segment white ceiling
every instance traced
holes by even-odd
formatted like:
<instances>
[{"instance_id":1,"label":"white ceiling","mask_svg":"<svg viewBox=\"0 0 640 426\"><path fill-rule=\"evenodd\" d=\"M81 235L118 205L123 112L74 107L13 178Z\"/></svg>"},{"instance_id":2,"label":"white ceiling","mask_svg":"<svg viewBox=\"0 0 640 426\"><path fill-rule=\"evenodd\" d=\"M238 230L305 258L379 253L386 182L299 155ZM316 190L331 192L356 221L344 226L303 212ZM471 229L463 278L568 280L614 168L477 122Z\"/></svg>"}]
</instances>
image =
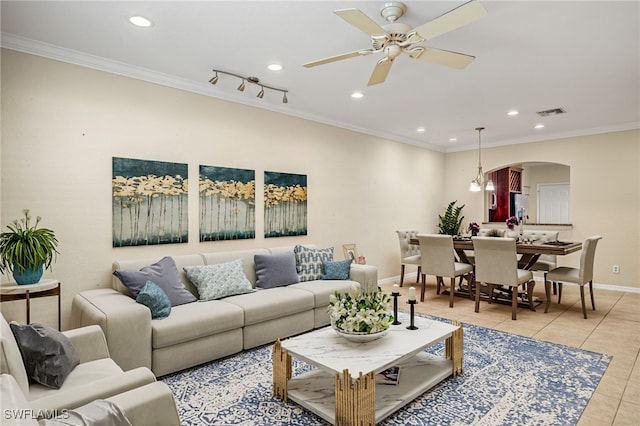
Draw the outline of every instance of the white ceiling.
<instances>
[{"instance_id":1,"label":"white ceiling","mask_svg":"<svg viewBox=\"0 0 640 426\"><path fill-rule=\"evenodd\" d=\"M379 14L383 1L353 1L178 1L116 2L1 1L2 46L126 75L215 97L271 110L445 152L477 148L477 126L485 126L481 141L484 147L619 130L640 128L640 1L481 1L489 15L468 25L427 41L424 45L474 55L476 60L464 70L413 60L405 55L397 58L385 83L367 88L368 79L379 56L357 57L312 68L303 68L302 63L370 47L369 37L333 13L334 9L357 8L381 25L386 23ZM460 5L465 1L405 1L408 11L399 21L416 27ZM281 103L282 93L267 90L263 99L256 98L259 88L248 84L244 93L236 90L240 80L222 75L216 87L209 84L213 68L259 78L264 84L288 90L288 104ZM132 26L127 19L136 13L152 20L154 25L147 29ZM555 108L564 108L567 114L542 118L535 112ZM279 72L267 71L266 64L279 61L285 68ZM356 90L364 92L364 98L354 101L349 95ZM521 111L515 118L505 115L510 108ZM420 125L427 129L423 134L415 132ZM544 129L533 129L536 123L544 123Z\"/></svg>"}]
</instances>

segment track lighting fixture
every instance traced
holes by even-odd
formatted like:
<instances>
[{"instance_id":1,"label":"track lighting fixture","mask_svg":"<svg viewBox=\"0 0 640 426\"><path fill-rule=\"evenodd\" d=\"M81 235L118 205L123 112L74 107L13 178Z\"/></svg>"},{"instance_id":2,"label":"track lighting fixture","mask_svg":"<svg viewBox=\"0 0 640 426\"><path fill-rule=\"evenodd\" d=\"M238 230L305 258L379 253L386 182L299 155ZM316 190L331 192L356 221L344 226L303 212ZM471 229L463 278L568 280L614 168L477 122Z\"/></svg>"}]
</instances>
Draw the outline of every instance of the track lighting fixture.
<instances>
[{"instance_id":1,"label":"track lighting fixture","mask_svg":"<svg viewBox=\"0 0 640 426\"><path fill-rule=\"evenodd\" d=\"M265 89L269 89L274 91L278 91L283 93L282 103L286 104L288 101L287 95L288 91L283 89L276 88L268 85L261 84L259 78L251 76L247 77L242 76L234 73L213 69L215 76L210 79L209 83L215 86L218 81L218 73L223 74L235 77L242 80L240 85L236 89L241 92L245 90L245 83L250 83L258 85L260 87L260 91L258 92L257 97L261 99L265 96Z\"/></svg>"}]
</instances>

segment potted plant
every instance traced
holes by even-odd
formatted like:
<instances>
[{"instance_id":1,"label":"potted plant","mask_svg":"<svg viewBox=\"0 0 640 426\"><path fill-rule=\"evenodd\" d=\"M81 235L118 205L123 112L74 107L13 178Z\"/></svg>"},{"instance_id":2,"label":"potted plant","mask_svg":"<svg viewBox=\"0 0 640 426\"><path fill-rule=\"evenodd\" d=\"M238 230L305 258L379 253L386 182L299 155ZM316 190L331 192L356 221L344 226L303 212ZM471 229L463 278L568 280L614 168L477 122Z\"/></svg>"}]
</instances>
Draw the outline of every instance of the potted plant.
<instances>
[{"instance_id":1,"label":"potted plant","mask_svg":"<svg viewBox=\"0 0 640 426\"><path fill-rule=\"evenodd\" d=\"M440 234L449 235L455 236L459 234L460 227L465 216L460 217L461 212L465 205L459 206L455 206L457 200L449 203L444 215L445 216L439 215L439 222L438 226Z\"/></svg>"},{"instance_id":2,"label":"potted plant","mask_svg":"<svg viewBox=\"0 0 640 426\"><path fill-rule=\"evenodd\" d=\"M53 261L58 253L57 249L58 241L53 230L46 228L37 228L42 218L38 216L33 227L31 223L30 209L23 210L24 217L19 220L15 220L8 225L9 232L0 233L0 273L11 272L14 278L18 284L33 284L39 282L45 268L50 269Z\"/></svg>"}]
</instances>

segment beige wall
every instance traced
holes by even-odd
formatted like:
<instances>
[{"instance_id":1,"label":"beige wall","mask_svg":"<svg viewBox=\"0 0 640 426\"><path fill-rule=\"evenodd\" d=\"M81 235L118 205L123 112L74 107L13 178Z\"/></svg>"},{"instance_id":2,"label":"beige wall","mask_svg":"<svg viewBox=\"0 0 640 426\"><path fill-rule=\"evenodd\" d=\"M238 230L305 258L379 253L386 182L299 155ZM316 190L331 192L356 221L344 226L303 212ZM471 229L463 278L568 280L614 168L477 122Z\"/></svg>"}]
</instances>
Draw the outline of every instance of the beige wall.
<instances>
[{"instance_id":1,"label":"beige wall","mask_svg":"<svg viewBox=\"0 0 640 426\"><path fill-rule=\"evenodd\" d=\"M640 268L640 130L609 133L484 149L482 153L484 170L490 170L509 164L528 162L554 162L570 166L571 193L570 198L570 215L573 229L560 232L559 239L581 241L589 236L597 234L604 236L597 248L595 264L595 283L640 289L639 275ZM460 204L466 204L464 212L467 220L481 221L483 213L483 199L481 194L467 192L469 182L476 175L477 152L467 151L447 154L445 161L445 193L450 200L457 199ZM579 266L580 253L558 258L561 265ZM613 264L620 266L620 274L612 274Z\"/></svg>"},{"instance_id":2,"label":"beige wall","mask_svg":"<svg viewBox=\"0 0 640 426\"><path fill-rule=\"evenodd\" d=\"M355 243L370 264L378 266L380 280L399 275L397 228L414 227L427 232L436 232L437 217L451 199L466 204L464 221L482 221L482 196L466 191L477 165L476 151L445 154L262 110L8 50L2 50L2 119L0 224L2 228L27 208L44 218L43 225L55 230L61 242L58 261L47 275L63 281L63 328L68 327L72 295L81 290L109 286L112 260L121 258L160 257L164 255L312 243L322 246L335 246L338 259L342 257L342 244ZM581 239L596 233L604 235L596 257L596 283L639 288L640 192L640 132L629 131L482 150L485 170L523 161L551 161L571 166L571 213L574 230L561 233L561 239ZM263 239L261 193L257 191L257 236L256 240L198 243L198 199L194 184L200 164L255 169L258 189L265 170L307 174L309 190L308 237ZM150 247L111 248L111 160L113 156L187 163L193 186L189 198L190 243ZM54 322L52 301L41 299L34 301L34 321ZM24 320L22 303L12 302L1 304L8 317ZM572 254L562 261L576 265L580 255ZM613 263L621 266L619 275L610 274Z\"/></svg>"},{"instance_id":3,"label":"beige wall","mask_svg":"<svg viewBox=\"0 0 640 426\"><path fill-rule=\"evenodd\" d=\"M444 154L208 97L8 50L2 50L2 152L0 224L3 228L26 208L43 217L43 225L54 229L60 240L60 256L47 276L59 278L63 284L63 327L67 327L72 297L77 291L109 285L113 259L140 257L160 257L164 255L312 243L336 248L337 258L342 258L342 244L354 243L370 264L378 265L380 279L400 274L396 228L414 226L425 230L442 205ZM198 243L198 196L195 183L199 164L256 169L257 188L261 188L264 170L307 174L309 190L308 215L308 237L263 239L262 193L257 191L257 238L253 240ZM112 248L111 161L113 156L187 163L192 181L189 197L189 243L148 247ZM3 310L24 321L21 303L3 303ZM48 309L54 304L41 298L33 309Z\"/></svg>"}]
</instances>

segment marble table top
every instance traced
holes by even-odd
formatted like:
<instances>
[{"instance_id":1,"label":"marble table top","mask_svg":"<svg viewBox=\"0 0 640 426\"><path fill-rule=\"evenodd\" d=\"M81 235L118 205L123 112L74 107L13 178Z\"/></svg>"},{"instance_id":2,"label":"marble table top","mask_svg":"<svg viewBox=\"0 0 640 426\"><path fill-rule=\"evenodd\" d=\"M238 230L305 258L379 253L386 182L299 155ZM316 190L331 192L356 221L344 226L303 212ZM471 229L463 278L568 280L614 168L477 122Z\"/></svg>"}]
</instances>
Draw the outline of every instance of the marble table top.
<instances>
[{"instance_id":1,"label":"marble table top","mask_svg":"<svg viewBox=\"0 0 640 426\"><path fill-rule=\"evenodd\" d=\"M403 323L399 325L391 325L386 336L374 341L366 343L357 343L351 342L340 336L330 326L305 334L281 341L282 346L292 356L307 362L329 373L341 373L347 368L354 378L360 372L364 374L372 371L378 372L407 360L424 349L450 336L458 327L453 325L416 316L414 320L417 330L409 330L405 328L411 323L408 314L399 314L399 320Z\"/></svg>"}]
</instances>

